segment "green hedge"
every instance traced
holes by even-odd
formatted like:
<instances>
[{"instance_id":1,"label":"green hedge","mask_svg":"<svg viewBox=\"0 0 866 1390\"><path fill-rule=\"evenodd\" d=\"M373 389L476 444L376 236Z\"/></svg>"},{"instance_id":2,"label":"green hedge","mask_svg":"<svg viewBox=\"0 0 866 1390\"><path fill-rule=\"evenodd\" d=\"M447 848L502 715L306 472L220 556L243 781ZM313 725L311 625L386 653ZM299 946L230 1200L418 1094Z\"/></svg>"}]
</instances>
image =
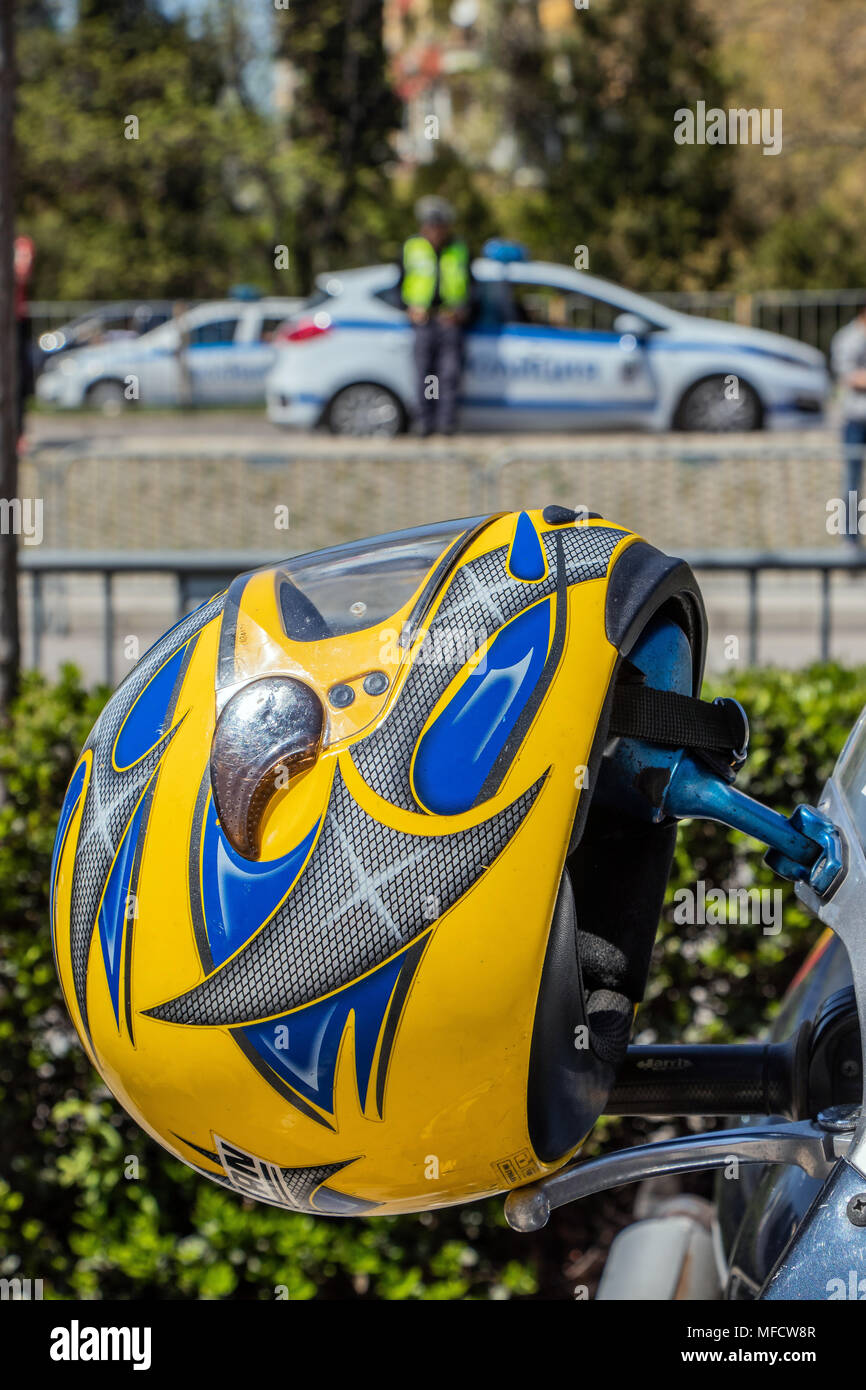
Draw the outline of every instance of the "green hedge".
<instances>
[{"instance_id":1,"label":"green hedge","mask_svg":"<svg viewBox=\"0 0 866 1390\"><path fill-rule=\"evenodd\" d=\"M792 885L783 882L763 864L761 845L740 833L709 822L694 821L681 827L666 911L659 934L649 992L637 1022L662 1042L680 1040L721 1042L757 1036L821 929L797 901ZM737 780L738 787L788 815L798 801L815 804L851 727L866 700L866 671L826 664L799 671L764 670L737 676L725 685L706 686L703 695L732 694L742 702L749 716L752 733L750 757ZM783 929L776 935L766 935L755 924L727 922L720 927L675 925L670 901L678 885L693 886L698 879L715 888L750 887L781 890L784 907Z\"/></svg>"},{"instance_id":2,"label":"green hedge","mask_svg":"<svg viewBox=\"0 0 866 1390\"><path fill-rule=\"evenodd\" d=\"M56 985L47 921L47 884L54 828L66 782L106 692L87 694L70 668L56 686L26 675L8 730L0 730L0 773L6 796L0 819L0 1276L43 1279L46 1298L289 1298L472 1299L569 1296L571 1284L601 1259L606 1233L627 1218L603 1199L557 1215L542 1237L528 1239L506 1230L498 1200L418 1218L330 1221L245 1203L200 1178L147 1139L110 1098L74 1040ZM818 933L786 888L785 925L780 935L767 936L754 926L678 927L668 905L656 949L657 965L638 1025L646 1037L724 1039L757 1033ZM743 701L753 721L753 753L740 784L783 810L816 796L866 695L866 672L819 665L797 674L768 671L736 676L725 688ZM753 880L756 886L778 886L752 843L715 825L693 824L681 830L673 887L700 879L717 888ZM138 1160L138 1179L125 1176L131 1155Z\"/></svg>"}]
</instances>

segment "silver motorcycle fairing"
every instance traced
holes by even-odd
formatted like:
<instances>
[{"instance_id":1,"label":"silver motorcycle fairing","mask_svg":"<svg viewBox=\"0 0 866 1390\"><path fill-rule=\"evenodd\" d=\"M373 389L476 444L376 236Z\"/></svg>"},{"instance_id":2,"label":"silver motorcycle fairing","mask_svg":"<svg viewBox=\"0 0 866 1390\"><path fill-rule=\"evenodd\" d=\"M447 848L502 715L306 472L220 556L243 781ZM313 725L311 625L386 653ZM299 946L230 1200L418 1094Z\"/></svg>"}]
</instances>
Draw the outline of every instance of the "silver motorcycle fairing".
<instances>
[{"instance_id":1,"label":"silver motorcycle fairing","mask_svg":"<svg viewBox=\"0 0 866 1390\"><path fill-rule=\"evenodd\" d=\"M720 1175L715 1187L721 1257L728 1273L724 1297L733 1301L757 1299L782 1253L824 1184L795 1166L748 1166L741 1169L737 1181L727 1181ZM819 957L785 997L781 1010L767 1036L778 1043L798 1033L804 1024L811 1025L825 1002L851 987L851 974L846 952L839 938L832 935ZM748 1123L755 1125L766 1123L763 1117L755 1116Z\"/></svg>"},{"instance_id":2,"label":"silver motorcycle fairing","mask_svg":"<svg viewBox=\"0 0 866 1390\"><path fill-rule=\"evenodd\" d=\"M851 1217L852 1210L866 1217L866 1176L846 1158L838 1163L821 1189L783 1253L760 1295L762 1300L823 1300L852 1297L857 1298L866 1296L866 1226L855 1223Z\"/></svg>"},{"instance_id":3,"label":"silver motorcycle fairing","mask_svg":"<svg viewBox=\"0 0 866 1390\"><path fill-rule=\"evenodd\" d=\"M824 1184L791 1170L762 1174L743 1217L732 1252L728 1297L738 1298L821 1300L849 1296L853 1276L854 1297L859 1297L860 1279L866 1272L866 1224L861 1224L860 1207L866 1217L866 1093L861 1097L860 1116L845 1157L838 1162ZM866 722L865 710L851 733L819 803L819 809L833 821L845 842L846 873L825 899L806 884L797 884L796 893L807 908L835 934L829 957L806 997L799 1001L799 1020L814 1010L816 992L825 986L829 994L843 982L852 984L862 1040L866 1021ZM720 1220L724 1228L727 1215L724 1200L720 1205ZM790 1237L778 1247L786 1226ZM866 1085L861 1056L861 1086ZM765 1269L775 1255L771 1270Z\"/></svg>"},{"instance_id":4,"label":"silver motorcycle fairing","mask_svg":"<svg viewBox=\"0 0 866 1390\"><path fill-rule=\"evenodd\" d=\"M553 1208L602 1190L658 1174L724 1167L730 1156L748 1165L796 1165L810 1178L822 1180L821 1188L759 1293L758 1298L826 1298L852 1295L830 1291L846 1287L844 1261L858 1290L861 1258L866 1260L866 1106L861 1065L860 1105L833 1106L813 1120L788 1122L771 1118L738 1129L693 1135L666 1143L648 1145L570 1166L508 1195L504 1212L512 1228L529 1232L543 1227ZM798 894L809 909L838 935L848 955L861 1039L866 1027L866 854L866 753L866 714L864 710L825 789L818 810L801 806L788 821L738 795L734 808L720 802L719 786L706 784L706 774L696 765L688 787L687 810L672 808L675 815L696 814L739 825L743 812L772 849L766 858L783 876L798 880ZM823 849L818 859L805 859L798 842L793 859L786 845L794 824Z\"/></svg>"},{"instance_id":5,"label":"silver motorcycle fairing","mask_svg":"<svg viewBox=\"0 0 866 1390\"><path fill-rule=\"evenodd\" d=\"M860 1275L866 1275L866 1094L861 1099L860 1116L846 1156L836 1166L782 1252L759 1296L763 1299L829 1299L841 1279L843 1289L853 1273L858 1288ZM865 713L854 728L819 804L819 809L831 818L843 837L847 856L846 874L827 900L821 898L807 885L798 883L796 891L803 904L837 936L846 950L862 1039L866 1028L866 856L863 843L866 806L866 786L863 782L863 750L866 721ZM864 805L852 804L852 796L864 797ZM859 785L852 785L852 777L856 772ZM862 1205L863 1225L857 1209Z\"/></svg>"}]
</instances>

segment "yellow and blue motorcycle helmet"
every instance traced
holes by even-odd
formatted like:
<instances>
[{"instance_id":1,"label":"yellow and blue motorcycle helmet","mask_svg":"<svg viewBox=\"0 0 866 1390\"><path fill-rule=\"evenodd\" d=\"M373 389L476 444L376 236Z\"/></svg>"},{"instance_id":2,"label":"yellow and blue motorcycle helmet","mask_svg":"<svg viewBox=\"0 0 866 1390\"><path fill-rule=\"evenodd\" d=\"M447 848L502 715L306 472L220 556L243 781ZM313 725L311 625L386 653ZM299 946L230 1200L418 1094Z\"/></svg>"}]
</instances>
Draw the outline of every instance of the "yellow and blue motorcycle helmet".
<instances>
[{"instance_id":1,"label":"yellow and blue motorcycle helmet","mask_svg":"<svg viewBox=\"0 0 866 1390\"><path fill-rule=\"evenodd\" d=\"M113 1094L149 1135L194 1169L239 1194L286 1208L330 1215L399 1213L446 1206L517 1187L567 1163L604 1110L644 987L674 847L675 824L649 822L605 789L614 693L624 681L646 681L698 695L706 640L703 604L691 570L620 525L561 507L442 523L347 544L247 574L173 627L145 655L107 703L75 767L60 816L51 874L51 924L58 975L80 1041Z\"/></svg>"}]
</instances>

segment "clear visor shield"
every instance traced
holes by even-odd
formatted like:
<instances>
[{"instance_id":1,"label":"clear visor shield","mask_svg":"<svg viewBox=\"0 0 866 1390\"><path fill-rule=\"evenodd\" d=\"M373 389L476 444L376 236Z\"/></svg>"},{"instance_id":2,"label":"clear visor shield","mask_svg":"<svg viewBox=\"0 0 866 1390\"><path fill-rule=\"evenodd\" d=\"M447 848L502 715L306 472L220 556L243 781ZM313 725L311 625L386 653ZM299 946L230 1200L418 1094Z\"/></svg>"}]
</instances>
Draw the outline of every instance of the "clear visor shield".
<instances>
[{"instance_id":1,"label":"clear visor shield","mask_svg":"<svg viewBox=\"0 0 866 1390\"><path fill-rule=\"evenodd\" d=\"M861 848L866 852L866 710L864 708L851 732L834 771L832 778L848 810L852 824L856 831Z\"/></svg>"},{"instance_id":2,"label":"clear visor shield","mask_svg":"<svg viewBox=\"0 0 866 1390\"><path fill-rule=\"evenodd\" d=\"M361 541L289 560L281 566L238 576L228 591L221 625L216 674L216 727L211 748L211 780L223 830L238 852L254 859L258 851L257 827L274 792L314 764L322 751L355 739L380 718L431 603L458 554L489 518L472 518Z\"/></svg>"}]
</instances>

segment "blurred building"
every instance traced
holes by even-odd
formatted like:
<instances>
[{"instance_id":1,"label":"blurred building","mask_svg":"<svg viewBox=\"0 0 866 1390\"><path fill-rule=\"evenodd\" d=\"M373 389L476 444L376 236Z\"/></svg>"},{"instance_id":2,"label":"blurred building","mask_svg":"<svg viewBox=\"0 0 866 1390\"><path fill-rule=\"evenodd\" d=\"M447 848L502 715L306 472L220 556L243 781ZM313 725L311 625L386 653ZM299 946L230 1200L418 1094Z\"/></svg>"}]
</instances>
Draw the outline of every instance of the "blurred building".
<instances>
[{"instance_id":1,"label":"blurred building","mask_svg":"<svg viewBox=\"0 0 866 1390\"><path fill-rule=\"evenodd\" d=\"M558 73L557 62L568 63L554 51L558 35L575 22L575 12L590 0L383 0L383 39L391 81L402 106L402 126L395 141L398 161L409 170L434 160L441 145L451 147L468 166L516 178L518 182L531 182L531 171L522 167L520 135L509 115L508 73L502 69L501 53L503 29L510 24L512 39L524 33L534 46L554 45L553 73L557 80L568 80L568 72ZM283 116L294 108L299 76L290 58L280 56L273 61L271 75L271 106Z\"/></svg>"},{"instance_id":2,"label":"blurred building","mask_svg":"<svg viewBox=\"0 0 866 1390\"><path fill-rule=\"evenodd\" d=\"M505 90L506 76L501 70L497 45L506 15L517 16L542 45L551 42L575 20L575 0L513 0L506 5L500 0L384 0L384 41L394 85L403 105L403 125L397 141L397 154L403 164L412 167L434 160L439 140L453 148L469 165L507 175L530 173L521 169L519 133L509 121Z\"/></svg>"},{"instance_id":3,"label":"blurred building","mask_svg":"<svg viewBox=\"0 0 866 1390\"><path fill-rule=\"evenodd\" d=\"M483 136L477 77L486 60L489 27L495 5L492 0L453 0L449 7L433 0L384 0L384 40L394 84L403 106L403 127L398 138L397 151L401 161L411 166L431 161L435 157L438 140L443 140L471 160L474 146Z\"/></svg>"}]
</instances>

